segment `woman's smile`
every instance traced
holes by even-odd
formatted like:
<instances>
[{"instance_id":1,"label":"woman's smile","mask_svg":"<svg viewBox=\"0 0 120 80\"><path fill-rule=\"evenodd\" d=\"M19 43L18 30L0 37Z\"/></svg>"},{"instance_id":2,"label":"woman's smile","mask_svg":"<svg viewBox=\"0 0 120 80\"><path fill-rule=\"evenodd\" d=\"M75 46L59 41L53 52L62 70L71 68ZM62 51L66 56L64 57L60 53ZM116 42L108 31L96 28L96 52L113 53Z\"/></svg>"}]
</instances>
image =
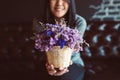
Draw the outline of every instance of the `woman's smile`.
<instances>
[{"instance_id":1,"label":"woman's smile","mask_svg":"<svg viewBox=\"0 0 120 80\"><path fill-rule=\"evenodd\" d=\"M62 7L55 7L55 10L58 11L63 11L65 9Z\"/></svg>"}]
</instances>

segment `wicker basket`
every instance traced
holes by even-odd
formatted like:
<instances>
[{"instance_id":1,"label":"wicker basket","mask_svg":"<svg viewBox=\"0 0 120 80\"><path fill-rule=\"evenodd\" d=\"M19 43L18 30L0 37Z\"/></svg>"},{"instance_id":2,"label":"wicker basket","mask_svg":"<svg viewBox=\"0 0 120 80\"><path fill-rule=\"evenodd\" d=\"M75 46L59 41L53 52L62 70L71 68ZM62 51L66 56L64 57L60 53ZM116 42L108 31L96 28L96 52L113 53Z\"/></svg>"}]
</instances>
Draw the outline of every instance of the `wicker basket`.
<instances>
[{"instance_id":1,"label":"wicker basket","mask_svg":"<svg viewBox=\"0 0 120 80\"><path fill-rule=\"evenodd\" d=\"M63 46L65 47L61 49L60 46L54 46L53 50L47 52L47 56L48 62L49 64L54 65L55 68L60 68L69 67L70 63L71 57L73 50L66 46Z\"/></svg>"}]
</instances>

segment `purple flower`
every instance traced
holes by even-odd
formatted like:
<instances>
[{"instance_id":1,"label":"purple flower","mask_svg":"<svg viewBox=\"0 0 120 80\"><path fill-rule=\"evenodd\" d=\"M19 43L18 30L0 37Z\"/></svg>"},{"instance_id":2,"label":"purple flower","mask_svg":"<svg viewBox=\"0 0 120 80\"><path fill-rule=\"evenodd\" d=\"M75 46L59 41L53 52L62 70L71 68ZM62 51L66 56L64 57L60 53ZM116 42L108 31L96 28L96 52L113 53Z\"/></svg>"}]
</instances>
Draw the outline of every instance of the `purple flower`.
<instances>
[{"instance_id":1,"label":"purple flower","mask_svg":"<svg viewBox=\"0 0 120 80\"><path fill-rule=\"evenodd\" d=\"M51 37L49 43L51 45L52 45L56 44L56 40Z\"/></svg>"},{"instance_id":2,"label":"purple flower","mask_svg":"<svg viewBox=\"0 0 120 80\"><path fill-rule=\"evenodd\" d=\"M65 45L66 43L67 42L62 39L60 37L57 42L57 44L61 47L59 48L63 48Z\"/></svg>"},{"instance_id":3,"label":"purple flower","mask_svg":"<svg viewBox=\"0 0 120 80\"><path fill-rule=\"evenodd\" d=\"M46 36L50 36L54 33L50 30L46 31Z\"/></svg>"},{"instance_id":4,"label":"purple flower","mask_svg":"<svg viewBox=\"0 0 120 80\"><path fill-rule=\"evenodd\" d=\"M65 26L63 26L52 24L46 23L48 24L46 24L42 27L45 27L43 31L42 29L41 32L37 33L35 36L35 48L39 50L40 51L45 51L52 50L54 46L60 46L60 48L64 48L62 47L67 46L71 48L72 49L76 49L81 51L82 50L82 46L80 45L83 41L83 39L80 33L77 29L71 29L70 27L63 25Z\"/></svg>"}]
</instances>

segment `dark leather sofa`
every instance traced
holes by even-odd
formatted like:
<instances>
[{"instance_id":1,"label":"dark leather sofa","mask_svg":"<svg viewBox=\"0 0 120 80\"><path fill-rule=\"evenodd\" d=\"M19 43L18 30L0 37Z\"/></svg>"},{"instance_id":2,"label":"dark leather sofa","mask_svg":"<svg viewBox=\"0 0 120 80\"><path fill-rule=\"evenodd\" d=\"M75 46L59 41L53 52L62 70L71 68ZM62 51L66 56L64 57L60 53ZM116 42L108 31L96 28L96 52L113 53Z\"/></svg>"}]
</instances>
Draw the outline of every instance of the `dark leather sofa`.
<instances>
[{"instance_id":1,"label":"dark leather sofa","mask_svg":"<svg viewBox=\"0 0 120 80\"><path fill-rule=\"evenodd\" d=\"M85 75L84 80L120 80L120 68L119 70L120 66L119 62L120 60L120 34L119 36L120 30L120 22L107 21L102 22L96 21L89 21L88 24L87 31L86 29L85 37L84 37L88 42L90 45L90 47L85 47L85 51L82 52L82 56L84 60L86 67L85 66L86 70L86 71Z\"/></svg>"},{"instance_id":2,"label":"dark leather sofa","mask_svg":"<svg viewBox=\"0 0 120 80\"><path fill-rule=\"evenodd\" d=\"M89 21L87 22L88 24L87 29L85 33L84 39L90 44L90 47L84 47L84 51L80 53L85 63L85 75L84 80L120 80L120 37L119 32L120 34L120 22L107 22ZM39 78L40 76L37 71L39 67L38 67L39 53L38 51L34 49L33 41L29 38L32 36L32 23L8 23L6 24L0 24L0 80L38 80L38 76Z\"/></svg>"}]
</instances>

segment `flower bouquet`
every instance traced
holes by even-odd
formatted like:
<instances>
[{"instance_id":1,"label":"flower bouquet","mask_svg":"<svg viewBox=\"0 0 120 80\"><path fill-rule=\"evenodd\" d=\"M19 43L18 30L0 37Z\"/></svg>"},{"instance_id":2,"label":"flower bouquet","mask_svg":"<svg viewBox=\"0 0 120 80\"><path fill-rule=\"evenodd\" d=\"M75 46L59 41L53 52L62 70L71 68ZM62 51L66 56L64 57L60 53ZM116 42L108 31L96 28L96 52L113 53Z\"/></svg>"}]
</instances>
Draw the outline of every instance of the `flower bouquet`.
<instances>
[{"instance_id":1,"label":"flower bouquet","mask_svg":"<svg viewBox=\"0 0 120 80\"><path fill-rule=\"evenodd\" d=\"M82 47L81 44L83 43L83 39L80 32L76 29L73 29L66 25L66 23L63 19L61 25L56 22L56 24L48 24L50 23L44 24L40 22L42 28L41 29L38 33L34 34L35 46L36 49L42 52L43 51L45 51L47 56L48 62L50 64L54 65L55 68L61 68L68 67L71 59L71 54L72 56L73 51L82 51Z\"/></svg>"}]
</instances>

